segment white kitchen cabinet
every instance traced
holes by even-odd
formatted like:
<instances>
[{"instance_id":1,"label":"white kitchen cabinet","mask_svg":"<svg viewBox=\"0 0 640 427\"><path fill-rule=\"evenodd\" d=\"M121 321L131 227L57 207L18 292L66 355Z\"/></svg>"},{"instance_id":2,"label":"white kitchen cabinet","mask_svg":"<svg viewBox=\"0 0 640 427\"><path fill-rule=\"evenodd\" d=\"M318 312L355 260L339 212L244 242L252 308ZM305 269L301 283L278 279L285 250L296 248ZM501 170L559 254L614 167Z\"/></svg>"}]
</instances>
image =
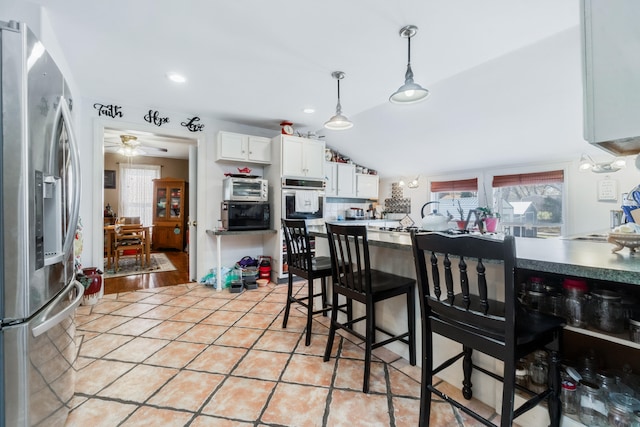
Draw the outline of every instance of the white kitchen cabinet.
<instances>
[{"instance_id":1,"label":"white kitchen cabinet","mask_svg":"<svg viewBox=\"0 0 640 427\"><path fill-rule=\"evenodd\" d=\"M640 26L637 21L640 14L640 3L636 0L619 0L607 2L599 0L583 0L582 7L584 94L584 136L586 140L614 154L628 155L640 153L640 56L637 51L640 40Z\"/></svg>"},{"instance_id":2,"label":"white kitchen cabinet","mask_svg":"<svg viewBox=\"0 0 640 427\"><path fill-rule=\"evenodd\" d=\"M241 134L221 131L218 135L218 141L217 160L225 160L268 164L271 163L271 139L262 137Z\"/></svg>"},{"instance_id":3,"label":"white kitchen cabinet","mask_svg":"<svg viewBox=\"0 0 640 427\"><path fill-rule=\"evenodd\" d=\"M356 197L356 192L355 165L353 164L330 162L325 162L325 173L327 180L325 191L326 197Z\"/></svg>"},{"instance_id":4,"label":"white kitchen cabinet","mask_svg":"<svg viewBox=\"0 0 640 427\"><path fill-rule=\"evenodd\" d=\"M324 167L325 143L322 141L290 136L279 136L275 138L281 145L281 177L311 178L325 179Z\"/></svg>"},{"instance_id":5,"label":"white kitchen cabinet","mask_svg":"<svg viewBox=\"0 0 640 427\"><path fill-rule=\"evenodd\" d=\"M379 178L377 175L363 174L356 174L356 197L360 198L377 200L379 196L378 197L379 185Z\"/></svg>"}]
</instances>

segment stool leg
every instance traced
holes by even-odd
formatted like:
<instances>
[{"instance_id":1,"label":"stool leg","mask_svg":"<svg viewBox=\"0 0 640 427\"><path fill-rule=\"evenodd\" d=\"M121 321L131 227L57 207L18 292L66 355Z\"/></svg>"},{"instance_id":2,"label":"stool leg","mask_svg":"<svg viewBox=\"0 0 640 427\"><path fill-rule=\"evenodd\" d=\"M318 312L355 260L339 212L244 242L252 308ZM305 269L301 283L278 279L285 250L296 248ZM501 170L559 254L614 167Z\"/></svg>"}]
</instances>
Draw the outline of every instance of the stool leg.
<instances>
[{"instance_id":1,"label":"stool leg","mask_svg":"<svg viewBox=\"0 0 640 427\"><path fill-rule=\"evenodd\" d=\"M550 414L551 427L557 427L560 425L562 404L559 397L561 385L560 370L560 363L561 359L558 351L552 351L550 358L550 369L549 376L550 374L549 382L551 391L548 402L549 416Z\"/></svg>"},{"instance_id":2,"label":"stool leg","mask_svg":"<svg viewBox=\"0 0 640 427\"><path fill-rule=\"evenodd\" d=\"M311 277L308 281L308 296L307 313L306 332L305 345L309 347L311 340L312 318L314 310L313 306L314 294L314 282Z\"/></svg>"},{"instance_id":3,"label":"stool leg","mask_svg":"<svg viewBox=\"0 0 640 427\"><path fill-rule=\"evenodd\" d=\"M322 315L327 318L327 310L326 310L328 306L327 296L327 292L326 277L322 277L321 280L321 284L322 288L321 293L322 291L322 310L323 308Z\"/></svg>"},{"instance_id":4,"label":"stool leg","mask_svg":"<svg viewBox=\"0 0 640 427\"><path fill-rule=\"evenodd\" d=\"M515 361L507 358L504 362L503 389L502 403L501 426L505 427L509 427L512 425L514 412L515 386Z\"/></svg>"},{"instance_id":5,"label":"stool leg","mask_svg":"<svg viewBox=\"0 0 640 427\"><path fill-rule=\"evenodd\" d=\"M288 275L288 282L287 297L284 316L283 319L283 329L286 329L287 324L290 311L290 308L292 300L292 292L293 280L292 275L290 272Z\"/></svg>"},{"instance_id":6,"label":"stool leg","mask_svg":"<svg viewBox=\"0 0 640 427\"><path fill-rule=\"evenodd\" d=\"M472 399L472 385L471 381L472 365L472 354L473 350L471 347L463 346L464 357L463 358L463 372L464 376L463 383L463 396L467 399Z\"/></svg>"},{"instance_id":7,"label":"stool leg","mask_svg":"<svg viewBox=\"0 0 640 427\"><path fill-rule=\"evenodd\" d=\"M366 322L365 343L365 351L363 391L365 393L369 393L369 385L371 365L372 346L375 341L375 307L373 301L368 300L366 306L366 317L365 324Z\"/></svg>"},{"instance_id":8,"label":"stool leg","mask_svg":"<svg viewBox=\"0 0 640 427\"><path fill-rule=\"evenodd\" d=\"M334 292L333 295L332 300L331 319L329 332L327 340L327 343L323 359L324 362L327 362L330 358L331 352L333 347L333 343L335 336L336 327L337 319L337 312L338 294Z\"/></svg>"},{"instance_id":9,"label":"stool leg","mask_svg":"<svg viewBox=\"0 0 640 427\"><path fill-rule=\"evenodd\" d=\"M431 399L432 396L431 389L433 382L433 376L432 372L433 368L433 358L432 335L430 328L430 319L425 319L427 320L422 322L423 326L422 335L422 367L421 371L422 375L420 402L420 406L419 427L429 427Z\"/></svg>"},{"instance_id":10,"label":"stool leg","mask_svg":"<svg viewBox=\"0 0 640 427\"><path fill-rule=\"evenodd\" d=\"M415 290L413 286L412 286L407 294L407 306L409 341L409 349L410 363L413 367L416 365L415 322Z\"/></svg>"}]
</instances>

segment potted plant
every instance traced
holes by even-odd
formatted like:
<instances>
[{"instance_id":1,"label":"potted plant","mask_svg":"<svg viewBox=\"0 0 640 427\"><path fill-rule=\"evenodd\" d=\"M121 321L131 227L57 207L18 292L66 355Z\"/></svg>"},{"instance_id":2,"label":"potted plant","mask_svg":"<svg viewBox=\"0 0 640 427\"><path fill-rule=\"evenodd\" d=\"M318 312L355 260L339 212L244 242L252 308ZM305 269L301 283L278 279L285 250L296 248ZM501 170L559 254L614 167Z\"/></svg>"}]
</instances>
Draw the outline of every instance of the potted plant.
<instances>
[{"instance_id":1,"label":"potted plant","mask_svg":"<svg viewBox=\"0 0 640 427\"><path fill-rule=\"evenodd\" d=\"M476 211L478 218L478 224L481 232L488 232L492 233L496 231L500 216L499 213L495 212L489 207L477 207Z\"/></svg>"},{"instance_id":2,"label":"potted plant","mask_svg":"<svg viewBox=\"0 0 640 427\"><path fill-rule=\"evenodd\" d=\"M467 222L464 217L464 211L459 200L456 200L457 204L458 205L456 209L457 209L460 219L455 221L459 230L462 231L466 229L467 223ZM448 216L453 220L453 216L447 211Z\"/></svg>"}]
</instances>

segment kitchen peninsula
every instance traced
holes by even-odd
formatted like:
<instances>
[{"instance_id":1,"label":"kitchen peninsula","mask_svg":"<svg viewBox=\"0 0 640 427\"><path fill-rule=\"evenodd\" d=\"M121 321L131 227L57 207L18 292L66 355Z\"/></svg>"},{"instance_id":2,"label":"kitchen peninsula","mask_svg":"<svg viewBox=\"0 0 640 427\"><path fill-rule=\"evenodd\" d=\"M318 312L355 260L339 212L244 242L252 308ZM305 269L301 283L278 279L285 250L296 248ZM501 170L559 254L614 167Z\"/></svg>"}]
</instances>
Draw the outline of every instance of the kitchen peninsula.
<instances>
[{"instance_id":1,"label":"kitchen peninsula","mask_svg":"<svg viewBox=\"0 0 640 427\"><path fill-rule=\"evenodd\" d=\"M517 283L523 283L528 277L539 276L558 283L566 276L585 278L590 286L620 290L637 297L640 293L640 255L625 249L617 253L611 253L614 245L602 242L593 242L558 238L548 239L516 238L517 254ZM621 334L610 334L591 328L581 328L566 326L565 330L563 352L564 359L572 363L592 349L602 359L603 367L621 369L624 364L628 364L636 375L640 370L640 345L629 340L627 331ZM415 269L409 233L383 231L370 228L368 234L371 262L377 269L415 278ZM384 327L394 331L400 330L406 311L405 301L395 299L376 307L376 317ZM480 386L474 389L474 396L495 408L499 408L500 386L480 374L473 379ZM434 363L439 363L454 354L453 348L445 338L436 337ZM530 415L525 414L517 420L520 425L547 425L546 409L541 408ZM324 227L310 228L310 233L316 237L316 250L318 255L328 255L328 244ZM452 368L441 372L439 376L453 385L462 383L461 369ZM503 367L493 359L478 353L478 363L486 368L499 372ZM391 350L407 358L407 350L401 346L389 346ZM486 264L488 277L500 269ZM565 419L563 426L582 425L573 420ZM416 324L420 327L420 309L416 306ZM421 333L417 331L418 352L421 348Z\"/></svg>"}]
</instances>

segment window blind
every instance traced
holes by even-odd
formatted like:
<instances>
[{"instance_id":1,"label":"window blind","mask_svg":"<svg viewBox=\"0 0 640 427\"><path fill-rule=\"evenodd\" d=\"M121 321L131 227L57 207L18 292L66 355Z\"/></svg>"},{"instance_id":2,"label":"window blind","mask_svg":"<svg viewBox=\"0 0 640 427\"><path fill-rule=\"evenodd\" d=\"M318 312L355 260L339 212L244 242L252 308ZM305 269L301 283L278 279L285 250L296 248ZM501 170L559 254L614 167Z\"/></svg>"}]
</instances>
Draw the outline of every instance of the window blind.
<instances>
[{"instance_id":1,"label":"window blind","mask_svg":"<svg viewBox=\"0 0 640 427\"><path fill-rule=\"evenodd\" d=\"M552 171L535 173L505 175L493 176L492 187L495 188L522 185L534 185L539 184L563 182L564 175L563 170Z\"/></svg>"},{"instance_id":2,"label":"window blind","mask_svg":"<svg viewBox=\"0 0 640 427\"><path fill-rule=\"evenodd\" d=\"M431 192L459 191L477 191L478 187L477 178L460 180L442 181L431 181Z\"/></svg>"}]
</instances>

